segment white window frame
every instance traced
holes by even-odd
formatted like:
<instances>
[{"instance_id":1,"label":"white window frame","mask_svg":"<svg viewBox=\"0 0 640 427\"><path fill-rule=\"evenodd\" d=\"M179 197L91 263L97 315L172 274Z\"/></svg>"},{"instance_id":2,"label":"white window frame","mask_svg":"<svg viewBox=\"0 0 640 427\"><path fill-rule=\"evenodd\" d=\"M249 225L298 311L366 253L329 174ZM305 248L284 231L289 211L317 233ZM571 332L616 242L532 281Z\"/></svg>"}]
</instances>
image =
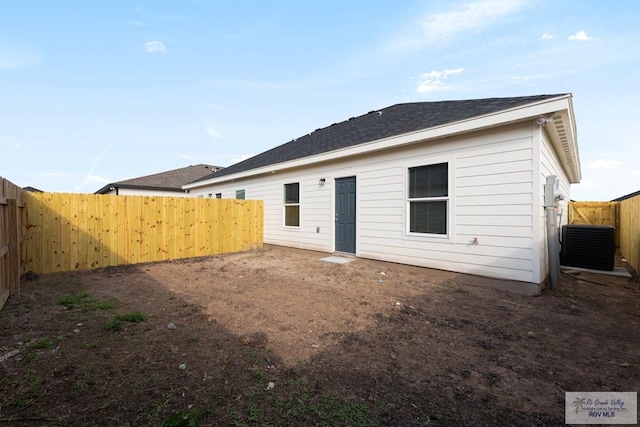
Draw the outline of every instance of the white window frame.
<instances>
[{"instance_id":1,"label":"white window frame","mask_svg":"<svg viewBox=\"0 0 640 427\"><path fill-rule=\"evenodd\" d=\"M452 191L453 185L453 172L454 163L452 159L446 158L439 158L415 162L405 167L405 231L407 236L414 237L432 238L439 239L450 239L452 234L452 207L451 200L453 196ZM447 163L447 196L433 197L410 198L410 169L441 164ZM446 233L442 234L414 232L411 231L411 202L431 202L446 201L446 217L445 221Z\"/></svg>"},{"instance_id":2,"label":"white window frame","mask_svg":"<svg viewBox=\"0 0 640 427\"><path fill-rule=\"evenodd\" d=\"M302 211L300 200L301 200L301 184L298 180L298 182L290 182L283 184L282 188L283 190L283 226L287 228L295 229L299 229L301 227ZM298 187L298 203L287 203L286 196L286 190L288 185L292 185L297 183ZM298 225L287 225L286 223L287 217L286 212L288 207L295 207L296 205L298 208Z\"/></svg>"},{"instance_id":3,"label":"white window frame","mask_svg":"<svg viewBox=\"0 0 640 427\"><path fill-rule=\"evenodd\" d=\"M240 190L235 190L235 199L240 200L245 200L246 198L246 189L238 189ZM243 196L244 197L240 198L238 197L241 191Z\"/></svg>"}]
</instances>

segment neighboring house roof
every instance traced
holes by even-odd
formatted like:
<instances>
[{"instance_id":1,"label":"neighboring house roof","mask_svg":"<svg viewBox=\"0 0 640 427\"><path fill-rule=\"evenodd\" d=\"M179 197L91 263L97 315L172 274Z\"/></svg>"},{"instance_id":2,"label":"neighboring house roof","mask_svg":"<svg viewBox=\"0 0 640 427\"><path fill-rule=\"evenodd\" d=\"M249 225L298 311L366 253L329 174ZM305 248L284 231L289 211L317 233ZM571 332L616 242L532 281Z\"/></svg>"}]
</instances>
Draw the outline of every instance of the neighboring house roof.
<instances>
[{"instance_id":1,"label":"neighboring house roof","mask_svg":"<svg viewBox=\"0 0 640 427\"><path fill-rule=\"evenodd\" d=\"M634 192L617 198L610 201L614 202L618 202L622 201L638 196L640 196L640 190L635 192Z\"/></svg>"},{"instance_id":2,"label":"neighboring house roof","mask_svg":"<svg viewBox=\"0 0 640 427\"><path fill-rule=\"evenodd\" d=\"M373 111L358 117L353 117L345 121L320 129L214 173L196 180L191 184L267 166L342 149L374 141L487 115L550 99L569 96L565 94L557 94L501 98L494 98L430 102L404 103Z\"/></svg>"},{"instance_id":3,"label":"neighboring house roof","mask_svg":"<svg viewBox=\"0 0 640 427\"><path fill-rule=\"evenodd\" d=\"M186 167L121 181L107 184L94 194L105 194L118 188L148 190L183 192L182 186L190 182L209 175L214 171L222 169L222 167L205 164L199 164Z\"/></svg>"},{"instance_id":4,"label":"neighboring house roof","mask_svg":"<svg viewBox=\"0 0 640 427\"><path fill-rule=\"evenodd\" d=\"M37 193L43 193L43 191L34 187L30 186L25 186L27 187L23 187L24 192L25 191Z\"/></svg>"}]
</instances>

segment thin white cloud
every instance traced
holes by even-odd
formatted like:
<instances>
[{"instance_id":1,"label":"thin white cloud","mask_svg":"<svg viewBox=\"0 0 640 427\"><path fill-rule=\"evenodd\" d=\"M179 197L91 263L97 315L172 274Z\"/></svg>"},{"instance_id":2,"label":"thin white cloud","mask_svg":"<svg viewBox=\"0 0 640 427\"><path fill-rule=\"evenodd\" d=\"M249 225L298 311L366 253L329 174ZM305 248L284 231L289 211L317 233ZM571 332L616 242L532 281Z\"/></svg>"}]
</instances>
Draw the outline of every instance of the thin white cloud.
<instances>
[{"instance_id":1,"label":"thin white cloud","mask_svg":"<svg viewBox=\"0 0 640 427\"><path fill-rule=\"evenodd\" d=\"M55 178L72 176L72 174L70 173L66 173L46 172L41 172L37 174L42 177L51 178Z\"/></svg>"},{"instance_id":2,"label":"thin white cloud","mask_svg":"<svg viewBox=\"0 0 640 427\"><path fill-rule=\"evenodd\" d=\"M94 183L98 183L105 184L111 182L107 179L96 175L92 175L85 178L89 182Z\"/></svg>"},{"instance_id":3,"label":"thin white cloud","mask_svg":"<svg viewBox=\"0 0 640 427\"><path fill-rule=\"evenodd\" d=\"M199 160L199 157L197 156L185 154L176 154L177 157L180 158L188 160Z\"/></svg>"},{"instance_id":4,"label":"thin white cloud","mask_svg":"<svg viewBox=\"0 0 640 427\"><path fill-rule=\"evenodd\" d=\"M555 37L551 34L547 33L543 34L542 34L541 38L547 40L553 39Z\"/></svg>"},{"instance_id":5,"label":"thin white cloud","mask_svg":"<svg viewBox=\"0 0 640 427\"><path fill-rule=\"evenodd\" d=\"M207 87L237 88L245 90L300 90L312 88L323 87L330 85L335 85L335 80L304 81L294 81L290 80L282 81L275 81L240 79L229 79L207 78L202 81L202 84Z\"/></svg>"},{"instance_id":6,"label":"thin white cloud","mask_svg":"<svg viewBox=\"0 0 640 427\"><path fill-rule=\"evenodd\" d=\"M396 50L415 50L431 45L437 45L455 38L463 34L475 32L494 27L507 17L521 10L529 4L529 0L480 0L456 4L452 10L426 15L407 33L390 43L390 48Z\"/></svg>"},{"instance_id":7,"label":"thin white cloud","mask_svg":"<svg viewBox=\"0 0 640 427\"><path fill-rule=\"evenodd\" d=\"M587 169L618 169L622 164L622 162L615 160L597 159L586 164Z\"/></svg>"},{"instance_id":8,"label":"thin white cloud","mask_svg":"<svg viewBox=\"0 0 640 427\"><path fill-rule=\"evenodd\" d=\"M166 15L157 15L156 19L163 21L182 21L186 20L186 17L182 15L172 15L168 14Z\"/></svg>"},{"instance_id":9,"label":"thin white cloud","mask_svg":"<svg viewBox=\"0 0 640 427\"><path fill-rule=\"evenodd\" d=\"M161 41L150 41L144 44L145 50L149 53L166 53L166 48L163 42Z\"/></svg>"},{"instance_id":10,"label":"thin white cloud","mask_svg":"<svg viewBox=\"0 0 640 427\"><path fill-rule=\"evenodd\" d=\"M208 135L216 139L223 139L223 135L216 129L212 126L208 125L204 127L205 130Z\"/></svg>"},{"instance_id":11,"label":"thin white cloud","mask_svg":"<svg viewBox=\"0 0 640 427\"><path fill-rule=\"evenodd\" d=\"M129 21L130 25L137 26L146 26L148 25L146 21L183 21L187 19L184 15L170 14L160 14L146 13L141 7L137 7L133 10L135 11L136 18Z\"/></svg>"},{"instance_id":12,"label":"thin white cloud","mask_svg":"<svg viewBox=\"0 0 640 427\"><path fill-rule=\"evenodd\" d=\"M28 51L10 50L0 50L0 71L5 70L17 70L26 68L39 62L40 58L38 53Z\"/></svg>"},{"instance_id":13,"label":"thin white cloud","mask_svg":"<svg viewBox=\"0 0 640 427\"><path fill-rule=\"evenodd\" d=\"M420 75L418 83L415 90L419 93L424 93L445 90L452 88L450 86L445 84L445 82L449 76L459 74L463 72L465 68L457 68L455 69L450 69L439 71L432 71Z\"/></svg>"},{"instance_id":14,"label":"thin white cloud","mask_svg":"<svg viewBox=\"0 0 640 427\"><path fill-rule=\"evenodd\" d=\"M146 17L141 7L136 7L135 9L135 13L137 17L129 21L129 25L141 27L147 26L147 23L142 19L146 18Z\"/></svg>"},{"instance_id":15,"label":"thin white cloud","mask_svg":"<svg viewBox=\"0 0 640 427\"><path fill-rule=\"evenodd\" d=\"M588 35L585 31L578 31L578 32L572 35L570 35L568 39L570 40L583 41L587 41L592 39L592 37Z\"/></svg>"},{"instance_id":16,"label":"thin white cloud","mask_svg":"<svg viewBox=\"0 0 640 427\"><path fill-rule=\"evenodd\" d=\"M108 151L110 150L114 143L115 142L110 142L106 147L98 156L91 165L89 169L83 179L81 183L77 185L75 191L78 192L82 188L88 184L92 182L105 183L109 181L100 181L100 179L105 179L93 174L95 169L105 156ZM128 121L119 128L116 132L114 136L114 140L118 140L124 131L128 124L129 124L135 119L136 115L134 112L130 117Z\"/></svg>"},{"instance_id":17,"label":"thin white cloud","mask_svg":"<svg viewBox=\"0 0 640 427\"><path fill-rule=\"evenodd\" d=\"M239 163L240 162L255 156L257 154L245 154L231 160L231 164Z\"/></svg>"},{"instance_id":18,"label":"thin white cloud","mask_svg":"<svg viewBox=\"0 0 640 427\"><path fill-rule=\"evenodd\" d=\"M534 81L552 78L557 77L558 74L552 73L540 73L542 74L528 75L520 75L522 76L516 75L510 76L511 80L518 83L530 83Z\"/></svg>"}]
</instances>

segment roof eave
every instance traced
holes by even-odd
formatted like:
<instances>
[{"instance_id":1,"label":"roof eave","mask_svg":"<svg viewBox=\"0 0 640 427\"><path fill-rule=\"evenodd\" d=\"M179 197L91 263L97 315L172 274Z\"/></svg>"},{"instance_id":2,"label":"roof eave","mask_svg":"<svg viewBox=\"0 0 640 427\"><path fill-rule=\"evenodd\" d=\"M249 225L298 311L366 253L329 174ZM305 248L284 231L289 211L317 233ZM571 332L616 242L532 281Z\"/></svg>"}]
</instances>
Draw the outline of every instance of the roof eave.
<instances>
[{"instance_id":1,"label":"roof eave","mask_svg":"<svg viewBox=\"0 0 640 427\"><path fill-rule=\"evenodd\" d=\"M577 133L574 112L570 94L565 100L566 104L565 108L559 109L545 116L552 121L544 127L558 156L569 178L570 183L575 184L579 183L581 179L581 170L577 140Z\"/></svg>"},{"instance_id":2,"label":"roof eave","mask_svg":"<svg viewBox=\"0 0 640 427\"><path fill-rule=\"evenodd\" d=\"M185 191L184 189L177 187L165 187L142 185L120 184L108 184L97 191L93 194L105 194L116 189L146 190L163 191L171 192L184 193ZM113 188L113 190L110 189Z\"/></svg>"},{"instance_id":3,"label":"roof eave","mask_svg":"<svg viewBox=\"0 0 640 427\"><path fill-rule=\"evenodd\" d=\"M570 124L572 152L570 168L572 183L580 181L580 168L575 133L575 125L570 93L553 98L540 101L485 115L424 129L417 131L368 142L354 146L257 168L183 185L182 188L186 190L242 179L258 175L275 173L287 169L354 156L440 138L461 134L539 117L546 117L566 110L566 118Z\"/></svg>"}]
</instances>

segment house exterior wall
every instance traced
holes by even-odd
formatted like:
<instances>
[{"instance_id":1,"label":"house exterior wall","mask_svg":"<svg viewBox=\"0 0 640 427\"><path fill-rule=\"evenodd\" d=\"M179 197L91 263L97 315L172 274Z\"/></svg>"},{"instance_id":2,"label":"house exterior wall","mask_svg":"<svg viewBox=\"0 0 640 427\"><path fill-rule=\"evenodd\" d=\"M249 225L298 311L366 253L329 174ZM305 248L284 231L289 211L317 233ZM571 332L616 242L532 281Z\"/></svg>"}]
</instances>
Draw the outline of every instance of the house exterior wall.
<instances>
[{"instance_id":1,"label":"house exterior wall","mask_svg":"<svg viewBox=\"0 0 640 427\"><path fill-rule=\"evenodd\" d=\"M533 250L541 246L538 218L540 214L537 197L541 170L533 164L538 151L540 136L530 121L464 135L426 142L313 166L290 170L191 189L192 196L222 193L222 198L234 198L236 190L244 189L246 199L262 199L264 203L264 243L330 252L334 252L334 232L335 178L356 176L357 193L356 256L538 284L541 270L537 264L541 255ZM408 168L443 162L449 163L448 235L443 236L408 234ZM284 227L283 184L300 182L300 227ZM320 177L326 179L324 186L319 184Z\"/></svg>"},{"instance_id":2,"label":"house exterior wall","mask_svg":"<svg viewBox=\"0 0 640 427\"><path fill-rule=\"evenodd\" d=\"M122 188L118 188L117 194L120 195L148 196L176 197L192 197L192 195L188 193L182 192L163 191L159 190L153 190ZM116 195L116 191L114 190L104 194Z\"/></svg>"},{"instance_id":3,"label":"house exterior wall","mask_svg":"<svg viewBox=\"0 0 640 427\"><path fill-rule=\"evenodd\" d=\"M535 126L534 133L540 135L534 140L538 142L538 154L540 158L539 164L539 182L537 190L538 194L535 200L538 200L539 214L537 215L539 227L539 237L538 241L541 243L538 249L538 256L540 260L538 263L539 269L536 281L539 283L545 280L549 273L548 256L548 250L546 232L546 215L544 207L544 188L547 176L554 175L558 177L559 183L559 191L565 198L559 201L556 218L560 234L562 225L568 224L568 205L570 198L570 181L560 162L559 158L550 141L544 127Z\"/></svg>"}]
</instances>

